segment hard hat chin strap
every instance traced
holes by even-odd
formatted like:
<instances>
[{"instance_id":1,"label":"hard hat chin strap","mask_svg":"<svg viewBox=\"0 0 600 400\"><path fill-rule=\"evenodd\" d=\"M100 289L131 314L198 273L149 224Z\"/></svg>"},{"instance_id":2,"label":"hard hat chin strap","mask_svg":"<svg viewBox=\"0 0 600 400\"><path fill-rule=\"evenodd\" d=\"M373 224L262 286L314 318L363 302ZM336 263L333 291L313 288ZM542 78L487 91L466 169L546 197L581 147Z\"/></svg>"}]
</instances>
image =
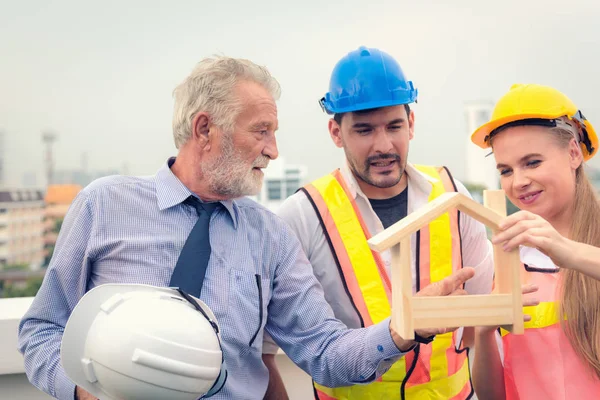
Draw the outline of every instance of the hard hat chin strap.
<instances>
[{"instance_id":1,"label":"hard hat chin strap","mask_svg":"<svg viewBox=\"0 0 600 400\"><path fill-rule=\"evenodd\" d=\"M217 323L211 319L193 297L189 295L185 292L179 288L175 288L183 298L192 304L196 310L200 312L207 320L210 324L215 332L215 333L219 334L219 329Z\"/></svg>"},{"instance_id":2,"label":"hard hat chin strap","mask_svg":"<svg viewBox=\"0 0 600 400\"><path fill-rule=\"evenodd\" d=\"M219 334L219 329L217 323L211 319L194 298L179 288L174 288L184 299L191 303L193 307L203 315L208 321L215 332L222 354L223 354L221 342ZM225 364L224 355L222 357L221 367L219 375L210 390L204 395L197 400L211 397L217 393L222 389L226 382L228 375Z\"/></svg>"},{"instance_id":3,"label":"hard hat chin strap","mask_svg":"<svg viewBox=\"0 0 600 400\"><path fill-rule=\"evenodd\" d=\"M587 129L585 122L587 120L579 109L574 115L569 118L577 125L579 133L579 142L583 143L587 150L588 154L594 154L595 149L592 145Z\"/></svg>"},{"instance_id":4,"label":"hard hat chin strap","mask_svg":"<svg viewBox=\"0 0 600 400\"><path fill-rule=\"evenodd\" d=\"M221 366L221 370L217 379L209 391L203 396L200 399L208 398L211 397L217 393L222 389L226 382L228 375L225 364L225 363L224 359Z\"/></svg>"}]
</instances>

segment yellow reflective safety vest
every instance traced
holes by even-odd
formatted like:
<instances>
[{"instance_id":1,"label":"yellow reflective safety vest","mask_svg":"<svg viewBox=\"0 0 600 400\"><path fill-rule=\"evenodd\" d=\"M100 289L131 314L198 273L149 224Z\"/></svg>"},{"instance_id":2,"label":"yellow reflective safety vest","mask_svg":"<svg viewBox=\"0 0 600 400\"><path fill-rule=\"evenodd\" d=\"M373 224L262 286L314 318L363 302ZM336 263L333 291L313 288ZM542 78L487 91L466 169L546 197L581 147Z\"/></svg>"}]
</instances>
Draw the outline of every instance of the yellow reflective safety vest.
<instances>
[{"instance_id":1,"label":"yellow reflective safety vest","mask_svg":"<svg viewBox=\"0 0 600 400\"><path fill-rule=\"evenodd\" d=\"M341 278L364 327L377 323L391 316L391 287L390 280L379 254L368 247L367 240L371 237L355 202L340 171L337 170L301 188L313 205L319 217L338 267ZM386 399L461 400L470 398L473 394L468 363L468 349L459 349L455 332L435 336L435 340L427 345L421 344L397 362L378 380L369 384L335 388L330 388L314 383L315 398L322 400L343 399L355 399L372 400ZM459 211L453 209L439 217L417 232L417 290L446 277L462 267ZM428 202L447 191L456 191L456 186L446 167L415 166L419 171L434 179Z\"/></svg>"}]
</instances>

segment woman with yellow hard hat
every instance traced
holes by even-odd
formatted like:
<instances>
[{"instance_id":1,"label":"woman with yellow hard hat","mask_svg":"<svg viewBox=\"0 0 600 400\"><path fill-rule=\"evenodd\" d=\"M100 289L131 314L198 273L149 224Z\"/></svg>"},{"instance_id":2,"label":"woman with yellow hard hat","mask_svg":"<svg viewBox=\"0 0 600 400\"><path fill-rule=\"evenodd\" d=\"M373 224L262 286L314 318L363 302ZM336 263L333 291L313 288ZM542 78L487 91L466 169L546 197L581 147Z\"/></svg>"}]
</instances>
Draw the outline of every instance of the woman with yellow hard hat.
<instances>
[{"instance_id":1,"label":"woman with yellow hard hat","mask_svg":"<svg viewBox=\"0 0 600 400\"><path fill-rule=\"evenodd\" d=\"M479 146L492 149L500 176L501 186L510 201L522 210L505 219L492 241L509 251L519 246L523 266L522 283L531 287L524 292L524 303L540 303L523 309L532 318L525 323L525 335L515 335L503 330L499 352L494 327L477 327L476 332L473 380L478 399L600 399L600 204L595 190L584 173L584 163L598 152L598 138L591 124L566 95L545 85L514 85L496 104L491 120L476 130L470 139Z\"/></svg>"}]
</instances>

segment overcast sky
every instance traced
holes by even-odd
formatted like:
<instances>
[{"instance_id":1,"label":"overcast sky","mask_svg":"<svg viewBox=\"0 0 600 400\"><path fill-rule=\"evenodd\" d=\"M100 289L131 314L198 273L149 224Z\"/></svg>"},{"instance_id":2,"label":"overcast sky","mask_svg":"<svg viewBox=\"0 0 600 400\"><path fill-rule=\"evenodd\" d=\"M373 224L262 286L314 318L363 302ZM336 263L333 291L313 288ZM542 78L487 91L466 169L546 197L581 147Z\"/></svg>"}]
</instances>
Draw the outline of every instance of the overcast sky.
<instances>
[{"instance_id":1,"label":"overcast sky","mask_svg":"<svg viewBox=\"0 0 600 400\"><path fill-rule=\"evenodd\" d=\"M310 178L318 177L339 165L343 153L332 144L327 131L327 118L316 102L327 91L330 73L337 60L360 45L380 48L395 56L420 91L416 114L416 135L411 145L411 162L448 165L460 179L464 176L467 138L464 104L475 100L496 101L514 82L533 82L555 86L571 97L593 123L600 125L600 105L597 100L600 53L600 4L595 0L486 1L482 0L361 1L353 0L329 1L304 0L298 2L274 1L182 0L38 1L0 0L0 130L5 132L7 184L19 187L24 173L36 172L38 184L43 184L43 149L39 133L50 128L60 135L55 147L56 169L79 168L82 153L87 152L89 169L121 168L126 164L130 174L153 174L168 157L176 153L171 134L172 90L203 57L216 53L247 58L267 66L283 86L279 108L280 130L278 134L280 153L288 163L307 164ZM600 160L593 160L592 166L600 166Z\"/></svg>"}]
</instances>

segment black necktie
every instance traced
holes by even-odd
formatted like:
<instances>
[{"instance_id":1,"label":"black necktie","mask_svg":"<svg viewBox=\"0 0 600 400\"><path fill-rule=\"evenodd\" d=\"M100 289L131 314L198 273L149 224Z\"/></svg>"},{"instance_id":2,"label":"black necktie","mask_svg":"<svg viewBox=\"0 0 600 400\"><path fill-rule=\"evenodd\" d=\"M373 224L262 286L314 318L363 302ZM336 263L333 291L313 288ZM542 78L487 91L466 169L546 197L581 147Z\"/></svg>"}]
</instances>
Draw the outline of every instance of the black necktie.
<instances>
[{"instance_id":1,"label":"black necktie","mask_svg":"<svg viewBox=\"0 0 600 400\"><path fill-rule=\"evenodd\" d=\"M210 216L219 203L203 203L191 195L184 203L194 207L198 215L198 220L192 229L187 239L181 252L170 280L170 286L179 288L191 295L199 298L210 256L211 250L209 239L209 228Z\"/></svg>"}]
</instances>

